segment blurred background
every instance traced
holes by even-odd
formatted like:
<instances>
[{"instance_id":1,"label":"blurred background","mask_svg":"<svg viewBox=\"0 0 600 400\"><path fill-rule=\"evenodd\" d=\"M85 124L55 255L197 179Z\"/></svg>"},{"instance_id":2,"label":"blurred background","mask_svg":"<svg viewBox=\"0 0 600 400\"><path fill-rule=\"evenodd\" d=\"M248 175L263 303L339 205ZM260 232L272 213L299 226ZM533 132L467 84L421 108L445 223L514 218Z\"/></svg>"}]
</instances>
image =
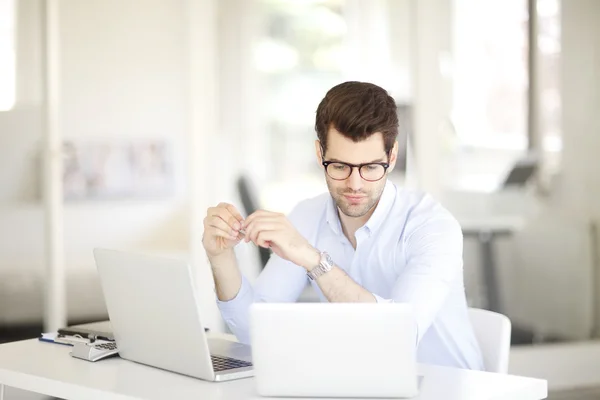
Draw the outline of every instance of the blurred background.
<instances>
[{"instance_id":1,"label":"blurred background","mask_svg":"<svg viewBox=\"0 0 600 400\"><path fill-rule=\"evenodd\" d=\"M345 80L369 81L385 87L396 100L401 124L401 163L390 177L397 184L433 193L458 219L464 230L465 281L470 305L505 313L514 323L510 373L547 378L554 398L600 398L600 375L600 291L600 164L596 158L600 150L600 0L0 0L0 342L32 337L68 324L108 319L91 252L94 247L117 248L186 259L192 262L206 325L217 332L226 329L214 304L212 280L201 244L205 208L222 201L233 202L245 215L258 208L287 212L300 200L326 191L322 170L314 156L314 120L316 107L329 88ZM239 247L241 267L251 280L259 274L267 254L250 245ZM301 301L315 300L308 290Z\"/></svg>"}]
</instances>

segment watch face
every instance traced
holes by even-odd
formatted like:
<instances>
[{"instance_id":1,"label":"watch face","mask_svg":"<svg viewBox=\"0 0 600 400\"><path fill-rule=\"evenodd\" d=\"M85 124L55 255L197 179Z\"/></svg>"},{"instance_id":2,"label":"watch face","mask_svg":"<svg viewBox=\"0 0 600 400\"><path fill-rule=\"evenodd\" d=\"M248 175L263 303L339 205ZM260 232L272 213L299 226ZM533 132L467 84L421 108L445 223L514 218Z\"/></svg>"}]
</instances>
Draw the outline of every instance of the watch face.
<instances>
[{"instance_id":1,"label":"watch face","mask_svg":"<svg viewBox=\"0 0 600 400\"><path fill-rule=\"evenodd\" d=\"M330 255L325 252L321 252L321 259L318 266L317 266L307 273L310 279L314 280L325 273L330 271L334 267L333 261Z\"/></svg>"},{"instance_id":2,"label":"watch face","mask_svg":"<svg viewBox=\"0 0 600 400\"><path fill-rule=\"evenodd\" d=\"M333 266L333 261L331 257L328 253L325 253L325 260L328 265L329 263L329 266Z\"/></svg>"}]
</instances>

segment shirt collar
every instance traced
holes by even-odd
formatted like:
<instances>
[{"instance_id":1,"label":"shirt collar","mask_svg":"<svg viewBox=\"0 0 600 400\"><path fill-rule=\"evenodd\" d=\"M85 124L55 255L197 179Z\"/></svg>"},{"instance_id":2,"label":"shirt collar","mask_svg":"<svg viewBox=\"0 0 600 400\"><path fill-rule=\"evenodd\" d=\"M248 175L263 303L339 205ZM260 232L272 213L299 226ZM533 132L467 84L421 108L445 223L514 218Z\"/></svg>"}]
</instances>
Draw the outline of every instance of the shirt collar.
<instances>
[{"instance_id":1,"label":"shirt collar","mask_svg":"<svg viewBox=\"0 0 600 400\"><path fill-rule=\"evenodd\" d=\"M386 218L389 211L394 201L396 193L396 187L391 181L387 180L383 192L377 205L372 215L364 226L369 236L378 229ZM329 196L326 213L326 220L329 226L336 235L342 234L342 228L338 213L337 207L333 198Z\"/></svg>"},{"instance_id":2,"label":"shirt collar","mask_svg":"<svg viewBox=\"0 0 600 400\"><path fill-rule=\"evenodd\" d=\"M329 226L334 233L338 235L342 232L341 221L340 223L337 207L334 200L331 194L328 198L326 213L326 220Z\"/></svg>"},{"instance_id":3,"label":"shirt collar","mask_svg":"<svg viewBox=\"0 0 600 400\"><path fill-rule=\"evenodd\" d=\"M365 225L367 229L369 236L377 230L382 224L386 219L395 199L396 191L396 187L391 181L387 180L382 194L378 203L373 213Z\"/></svg>"}]
</instances>

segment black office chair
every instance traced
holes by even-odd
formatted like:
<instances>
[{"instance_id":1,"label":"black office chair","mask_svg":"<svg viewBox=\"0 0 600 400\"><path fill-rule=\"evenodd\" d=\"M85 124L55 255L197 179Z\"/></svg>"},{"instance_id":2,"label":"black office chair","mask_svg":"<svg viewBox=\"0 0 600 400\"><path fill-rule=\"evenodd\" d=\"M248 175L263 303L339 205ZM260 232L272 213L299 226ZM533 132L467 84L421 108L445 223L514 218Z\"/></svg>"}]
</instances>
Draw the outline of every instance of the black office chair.
<instances>
[{"instance_id":1,"label":"black office chair","mask_svg":"<svg viewBox=\"0 0 600 400\"><path fill-rule=\"evenodd\" d=\"M246 215L249 215L260 208L256 191L251 182L250 178L242 174L237 180L236 184L241 201ZM271 255L271 250L262 247L258 247L261 264L261 270L265 267Z\"/></svg>"},{"instance_id":2,"label":"black office chair","mask_svg":"<svg viewBox=\"0 0 600 400\"><path fill-rule=\"evenodd\" d=\"M537 158L532 156L528 156L517 161L504 179L503 184L503 188L516 187L524 187L529 181L537 172L539 168L539 163Z\"/></svg>"}]
</instances>

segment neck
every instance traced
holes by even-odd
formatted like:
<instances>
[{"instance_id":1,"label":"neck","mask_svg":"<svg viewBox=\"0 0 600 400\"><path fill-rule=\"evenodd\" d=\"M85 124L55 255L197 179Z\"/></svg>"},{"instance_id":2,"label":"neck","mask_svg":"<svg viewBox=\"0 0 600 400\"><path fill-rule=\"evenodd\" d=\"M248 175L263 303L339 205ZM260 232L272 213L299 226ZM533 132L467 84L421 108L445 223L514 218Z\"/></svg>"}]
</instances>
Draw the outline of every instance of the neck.
<instances>
[{"instance_id":1,"label":"neck","mask_svg":"<svg viewBox=\"0 0 600 400\"><path fill-rule=\"evenodd\" d=\"M358 229L365 225L373 213L376 208L378 203L376 203L365 215L358 217L351 217L344 214L338 210L338 213L344 234L352 244L355 249L356 247L356 243L355 234Z\"/></svg>"}]
</instances>

